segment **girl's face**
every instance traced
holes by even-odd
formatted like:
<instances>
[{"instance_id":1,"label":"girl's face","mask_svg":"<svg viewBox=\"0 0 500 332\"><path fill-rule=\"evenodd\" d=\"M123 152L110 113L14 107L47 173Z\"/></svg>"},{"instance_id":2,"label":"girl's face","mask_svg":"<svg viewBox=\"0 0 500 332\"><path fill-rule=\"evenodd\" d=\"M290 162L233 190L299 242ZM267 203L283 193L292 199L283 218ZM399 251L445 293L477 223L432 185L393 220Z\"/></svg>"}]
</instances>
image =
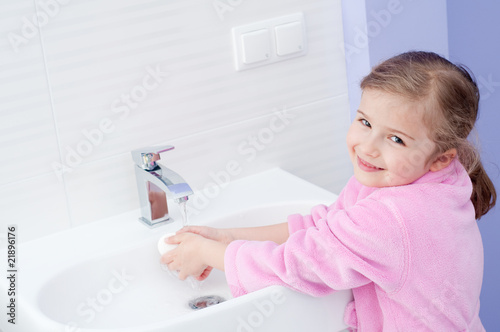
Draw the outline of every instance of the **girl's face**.
<instances>
[{"instance_id":1,"label":"girl's face","mask_svg":"<svg viewBox=\"0 0 500 332\"><path fill-rule=\"evenodd\" d=\"M431 156L435 149L435 143L431 141L427 135L427 130L423 123L424 104L410 101L400 96L373 89L365 89L362 96L360 105L356 117L351 125L347 135L347 144L356 179L364 185L371 187L383 187L405 185L413 182L429 171L432 163Z\"/></svg>"}]
</instances>

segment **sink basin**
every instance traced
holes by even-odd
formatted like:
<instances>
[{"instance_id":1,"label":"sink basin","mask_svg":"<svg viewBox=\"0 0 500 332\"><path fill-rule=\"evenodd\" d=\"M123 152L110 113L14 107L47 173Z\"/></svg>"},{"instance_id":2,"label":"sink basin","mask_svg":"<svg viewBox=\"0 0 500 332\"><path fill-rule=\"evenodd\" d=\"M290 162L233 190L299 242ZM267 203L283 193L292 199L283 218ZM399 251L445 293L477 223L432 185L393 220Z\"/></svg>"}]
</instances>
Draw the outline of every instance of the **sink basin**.
<instances>
[{"instance_id":1,"label":"sink basin","mask_svg":"<svg viewBox=\"0 0 500 332\"><path fill-rule=\"evenodd\" d=\"M146 323L155 323L167 320L172 320L182 315L193 312L188 303L199 296L216 294L226 299L230 299L231 295L226 285L223 272L215 271L212 277L201 283L192 279L185 282L179 280L160 265L155 241L148 241L144 244L97 259L90 260L73 266L55 275L41 290L38 297L38 304L43 314L55 321L88 329L102 329L139 328Z\"/></svg>"},{"instance_id":2,"label":"sink basin","mask_svg":"<svg viewBox=\"0 0 500 332\"><path fill-rule=\"evenodd\" d=\"M21 245L19 251L22 268L19 272L18 320L15 327L20 331L77 331L81 332L100 331L197 331L201 328L206 331L303 331L339 331L345 329L343 314L345 306L352 298L351 291L341 291L322 298L316 298L295 292L283 287L274 286L237 298L232 298L223 272L214 270L204 282L192 280L180 281L160 264L156 243L161 235L181 228L179 221L150 230L137 221L139 210L73 229ZM322 203L330 203L336 199L335 195L279 169L275 169L233 182L225 187L202 208L193 205L189 214L190 223L218 227L242 227L266 225L284 222L291 213L309 213L312 206ZM199 306L207 303L207 299L222 302L203 309L192 309L196 298ZM2 320L0 330L17 331ZM180 214L175 207L170 210L173 218L180 220ZM0 292L6 293L6 282L2 280Z\"/></svg>"}]
</instances>

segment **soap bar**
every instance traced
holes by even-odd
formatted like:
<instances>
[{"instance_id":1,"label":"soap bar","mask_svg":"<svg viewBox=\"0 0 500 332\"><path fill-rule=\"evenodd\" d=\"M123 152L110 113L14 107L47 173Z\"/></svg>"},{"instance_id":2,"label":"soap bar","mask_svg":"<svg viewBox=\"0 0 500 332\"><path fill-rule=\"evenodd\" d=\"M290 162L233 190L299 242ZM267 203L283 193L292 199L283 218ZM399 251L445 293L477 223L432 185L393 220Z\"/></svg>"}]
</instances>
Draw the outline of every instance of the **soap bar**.
<instances>
[{"instance_id":1,"label":"soap bar","mask_svg":"<svg viewBox=\"0 0 500 332\"><path fill-rule=\"evenodd\" d=\"M171 250L175 249L178 245L176 244L171 244L165 243L165 239L170 237L176 235L175 233L169 233L164 235L159 239L158 244L158 250L160 254L161 255L162 255Z\"/></svg>"}]
</instances>

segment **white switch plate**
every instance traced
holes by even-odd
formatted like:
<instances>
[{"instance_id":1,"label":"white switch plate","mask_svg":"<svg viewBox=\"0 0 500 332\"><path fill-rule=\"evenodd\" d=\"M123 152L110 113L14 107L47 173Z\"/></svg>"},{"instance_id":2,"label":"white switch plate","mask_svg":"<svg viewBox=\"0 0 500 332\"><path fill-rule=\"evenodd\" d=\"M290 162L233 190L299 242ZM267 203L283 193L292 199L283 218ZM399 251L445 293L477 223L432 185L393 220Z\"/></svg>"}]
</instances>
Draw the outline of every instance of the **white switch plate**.
<instances>
[{"instance_id":1,"label":"white switch plate","mask_svg":"<svg viewBox=\"0 0 500 332\"><path fill-rule=\"evenodd\" d=\"M304 45L304 39L302 22L295 21L297 22L288 23L276 26L274 30L276 39L276 51L277 55L282 57L290 55L298 52L302 52Z\"/></svg>"},{"instance_id":2,"label":"white switch plate","mask_svg":"<svg viewBox=\"0 0 500 332\"><path fill-rule=\"evenodd\" d=\"M307 51L304 15L301 13L297 13L236 27L232 28L235 65L236 70L240 71L278 62L305 55ZM268 43L264 42L266 34L268 39Z\"/></svg>"},{"instance_id":3,"label":"white switch plate","mask_svg":"<svg viewBox=\"0 0 500 332\"><path fill-rule=\"evenodd\" d=\"M270 56L271 46L270 44L269 31L268 29L262 29L260 30L254 31L247 33L241 35L243 63L248 64L252 64L267 60Z\"/></svg>"}]
</instances>

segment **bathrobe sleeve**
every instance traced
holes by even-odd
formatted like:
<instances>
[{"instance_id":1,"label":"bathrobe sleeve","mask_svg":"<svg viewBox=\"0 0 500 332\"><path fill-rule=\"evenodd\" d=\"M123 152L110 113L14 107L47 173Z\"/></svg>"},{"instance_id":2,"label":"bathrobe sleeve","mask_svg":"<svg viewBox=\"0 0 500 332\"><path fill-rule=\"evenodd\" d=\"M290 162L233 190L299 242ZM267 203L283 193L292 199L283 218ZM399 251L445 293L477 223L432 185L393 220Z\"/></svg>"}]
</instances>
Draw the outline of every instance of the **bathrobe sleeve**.
<instances>
[{"instance_id":1,"label":"bathrobe sleeve","mask_svg":"<svg viewBox=\"0 0 500 332\"><path fill-rule=\"evenodd\" d=\"M303 216L299 214L295 214L291 215L287 218L289 234L295 233L297 231L305 229L311 227L315 227L318 221L325 218L327 213L327 207L324 205L319 205L312 208L310 215Z\"/></svg>"},{"instance_id":2,"label":"bathrobe sleeve","mask_svg":"<svg viewBox=\"0 0 500 332\"><path fill-rule=\"evenodd\" d=\"M313 296L322 296L337 290L355 288L373 281L388 292L396 290L404 281L408 252L408 241L402 219L396 209L389 203L367 197L348 209L329 209L324 206L316 207L311 216L305 216L303 221L296 224L303 226L293 230L285 244L279 245L273 242L235 241L228 246L225 255L225 270L227 281L234 296L238 296L273 285L282 285Z\"/></svg>"},{"instance_id":3,"label":"bathrobe sleeve","mask_svg":"<svg viewBox=\"0 0 500 332\"><path fill-rule=\"evenodd\" d=\"M290 215L287 219L288 224L289 234L295 233L296 231L305 229L309 227L315 227L317 222L327 217L327 213L333 211L344 209L346 205L346 195L348 200L355 201L356 199L355 194L352 193L357 193L360 187L354 177L352 177L344 190L342 190L335 202L328 207L324 205L320 205L314 206L311 210L311 214L303 216L299 214L294 214Z\"/></svg>"}]
</instances>

